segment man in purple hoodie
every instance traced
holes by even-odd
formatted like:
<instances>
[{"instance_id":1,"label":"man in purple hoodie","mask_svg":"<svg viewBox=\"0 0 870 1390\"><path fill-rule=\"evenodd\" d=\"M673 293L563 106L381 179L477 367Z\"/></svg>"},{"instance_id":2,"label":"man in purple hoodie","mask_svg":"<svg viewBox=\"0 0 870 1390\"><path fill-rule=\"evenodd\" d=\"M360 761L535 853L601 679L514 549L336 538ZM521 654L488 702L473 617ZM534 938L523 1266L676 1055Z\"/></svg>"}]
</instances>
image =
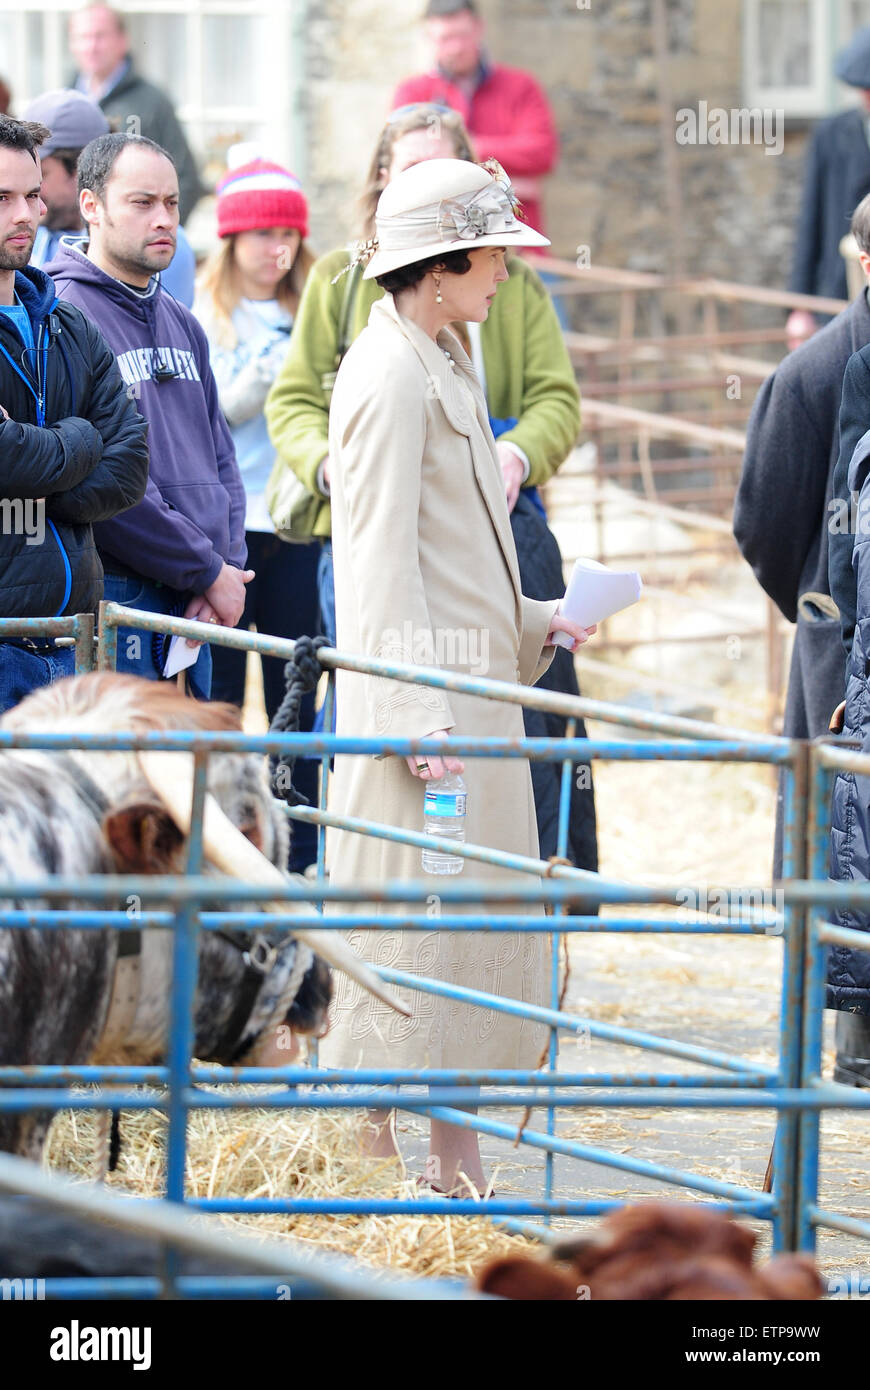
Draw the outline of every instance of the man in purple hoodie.
<instances>
[{"instance_id":1,"label":"man in purple hoodie","mask_svg":"<svg viewBox=\"0 0 870 1390\"><path fill-rule=\"evenodd\" d=\"M115 353L128 392L149 424L150 476L144 500L121 516L93 527L105 571L105 597L135 608L235 626L243 613L245 589L254 572L245 569L245 496L231 438L220 409L205 334L191 313L162 290L155 276L172 258L179 218L177 174L169 154L144 137L117 133L98 137L83 149L78 166L79 205L88 229L88 241L62 240L55 258L46 266L61 299L77 305L100 329ZM162 675L168 642L122 628L118 643L118 669L156 679ZM211 681L211 653L205 645L188 675L193 694L208 699Z\"/></svg>"}]
</instances>

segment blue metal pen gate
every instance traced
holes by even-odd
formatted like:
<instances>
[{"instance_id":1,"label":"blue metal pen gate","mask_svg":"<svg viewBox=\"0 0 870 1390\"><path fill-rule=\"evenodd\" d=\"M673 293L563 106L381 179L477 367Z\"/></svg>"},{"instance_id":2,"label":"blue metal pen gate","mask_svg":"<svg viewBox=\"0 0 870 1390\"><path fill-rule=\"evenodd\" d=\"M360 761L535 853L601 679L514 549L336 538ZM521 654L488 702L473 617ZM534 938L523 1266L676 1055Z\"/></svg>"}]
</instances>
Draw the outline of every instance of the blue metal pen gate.
<instances>
[{"instance_id":1,"label":"blue metal pen gate","mask_svg":"<svg viewBox=\"0 0 870 1390\"><path fill-rule=\"evenodd\" d=\"M537 690L322 650L324 668L343 668L550 710L568 718L565 739L450 739L437 745L465 756L541 758L562 764L557 862L547 863L472 846L459 849L468 860L485 859L530 875L527 888L460 881L439 884L440 918L389 918L409 930L547 931L554 944L550 1008L537 1008L473 990L380 967L381 978L399 986L533 1018L550 1027L548 1063L542 1071L329 1070L316 1066L199 1068L191 1060L198 931L258 925L378 929L378 913L320 914L323 902L425 902L430 890L425 882L339 888L324 879L323 832L319 835L318 878L306 886L288 882L284 898L311 904L311 914L292 918L233 911L234 904L275 900L273 890L203 876L201 818L209 752L240 749L272 754L286 748L322 760L321 808L293 808L290 816L422 845L422 834L336 816L325 811L330 755L427 752L426 741L305 735L182 734L61 736L0 733L0 747L179 749L194 755L193 830L184 879L112 878L14 885L16 898L80 898L100 908L3 913L0 926L173 928L174 948L170 1046L165 1066L0 1068L0 1108L159 1109L168 1114L166 1196L170 1203L205 1212L292 1212L475 1215L547 1240L551 1218L590 1216L622 1204L618 1200L557 1198L553 1157L566 1155L699 1193L721 1208L772 1223L774 1249L813 1249L818 1226L870 1239L870 1224L818 1208L819 1116L824 1108L867 1109L870 1094L820 1080L823 958L826 944L836 939L868 950L869 938L826 924L822 910L846 901L870 911L870 890L827 883L827 810L831 775L841 767L870 771L870 758L831 745L809 745ZM538 1198L449 1199L191 1199L184 1194L187 1113L197 1108L244 1108L252 1105L288 1108L397 1108L521 1143L545 1154L544 1188ZM769 763L783 771L785 793L783 913L755 910L751 890L733 889L737 915L657 917L631 911L642 906L705 902L704 885L652 887L605 880L565 864L571 777L594 760ZM763 1067L731 1054L570 1014L559 1008L558 946L562 936L601 931L724 936L774 933L783 937L779 1059L775 1067ZM773 1110L777 1114L773 1189L768 1193L557 1136L555 1111L590 1106ZM293 642L102 605L99 667L113 668L118 626L198 638L290 658ZM600 1037L698 1065L702 1072L559 1072L559 1033ZM77 670L89 669L92 630L84 619L0 621L0 635L63 632L77 642ZM648 732L647 740L576 740L574 723L581 716ZM605 919L571 910L577 902L624 905L627 915ZM289 1087L260 1097L199 1089L221 1084ZM117 907L132 887L145 910L133 920ZM515 915L523 902L551 904L552 917ZM182 1297L187 1286L170 1259L165 1278ZM518 1111L517 1125L486 1117L494 1107ZM75 1083L113 1086L111 1096L71 1090ZM451 904L477 902L479 914L451 916ZM482 1088L474 1115L456 1107L468 1102L470 1088ZM526 1112L544 1111L546 1125L534 1128ZM204 899L223 901L222 912L203 911ZM213 1291L233 1291L233 1282L216 1280Z\"/></svg>"}]
</instances>

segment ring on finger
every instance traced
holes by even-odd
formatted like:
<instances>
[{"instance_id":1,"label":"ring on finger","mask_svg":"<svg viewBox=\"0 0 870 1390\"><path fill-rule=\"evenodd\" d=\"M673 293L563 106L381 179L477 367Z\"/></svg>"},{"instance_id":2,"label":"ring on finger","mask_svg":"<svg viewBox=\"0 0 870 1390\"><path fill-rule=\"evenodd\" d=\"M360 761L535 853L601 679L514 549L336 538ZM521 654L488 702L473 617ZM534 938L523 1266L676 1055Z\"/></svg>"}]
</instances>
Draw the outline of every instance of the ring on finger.
<instances>
[{"instance_id":1,"label":"ring on finger","mask_svg":"<svg viewBox=\"0 0 870 1390\"><path fill-rule=\"evenodd\" d=\"M427 760L422 762L418 762L416 765L417 770L420 771L429 770L429 765Z\"/></svg>"}]
</instances>

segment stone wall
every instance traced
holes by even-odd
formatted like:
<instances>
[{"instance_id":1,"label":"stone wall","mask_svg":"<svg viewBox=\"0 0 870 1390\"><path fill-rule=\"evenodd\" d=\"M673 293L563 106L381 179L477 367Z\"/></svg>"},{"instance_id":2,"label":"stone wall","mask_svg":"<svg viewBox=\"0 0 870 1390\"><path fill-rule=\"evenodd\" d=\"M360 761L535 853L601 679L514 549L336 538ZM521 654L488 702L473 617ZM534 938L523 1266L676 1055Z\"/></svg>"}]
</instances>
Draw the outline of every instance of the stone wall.
<instances>
[{"instance_id":1,"label":"stone wall","mask_svg":"<svg viewBox=\"0 0 870 1390\"><path fill-rule=\"evenodd\" d=\"M594 263L658 271L677 270L772 286L785 286L802 178L806 128L787 129L781 154L767 155L762 144L678 145L675 114L680 108L738 108L742 105L740 0L667 0L667 64L664 109L661 103L661 68L656 55L653 0L482 0L494 58L530 69L542 82L552 101L562 141L561 165L547 183L546 210L555 250L574 259L577 246L588 246ZM311 0L308 6L305 106L308 166L305 173L313 208L313 236L319 250L342 242L350 231L356 197L395 84L402 77L426 67L427 58L418 0Z\"/></svg>"},{"instance_id":2,"label":"stone wall","mask_svg":"<svg viewBox=\"0 0 870 1390\"><path fill-rule=\"evenodd\" d=\"M309 0L308 13L306 80L304 97L308 147L308 167L304 175L312 211L312 242L319 251L329 249L347 240L355 229L355 202L361 190L377 139L390 112L392 91L402 78L427 66L426 44L418 17L425 5L391 0Z\"/></svg>"}]
</instances>

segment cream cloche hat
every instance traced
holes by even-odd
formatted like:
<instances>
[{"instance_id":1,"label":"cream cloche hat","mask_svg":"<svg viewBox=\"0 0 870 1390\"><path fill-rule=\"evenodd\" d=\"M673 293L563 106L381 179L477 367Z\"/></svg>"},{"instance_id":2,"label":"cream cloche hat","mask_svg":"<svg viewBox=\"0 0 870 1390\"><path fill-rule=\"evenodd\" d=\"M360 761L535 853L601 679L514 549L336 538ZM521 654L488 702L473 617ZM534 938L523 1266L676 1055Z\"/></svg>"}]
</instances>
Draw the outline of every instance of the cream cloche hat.
<instances>
[{"instance_id":1,"label":"cream cloche hat","mask_svg":"<svg viewBox=\"0 0 870 1390\"><path fill-rule=\"evenodd\" d=\"M377 237L358 248L357 259L371 255L362 278L371 279L410 264L443 253L492 245L512 247L551 245L547 238L516 218L517 203L505 172L494 159L482 165L459 159L434 159L422 161L399 174L383 191L376 210Z\"/></svg>"}]
</instances>

